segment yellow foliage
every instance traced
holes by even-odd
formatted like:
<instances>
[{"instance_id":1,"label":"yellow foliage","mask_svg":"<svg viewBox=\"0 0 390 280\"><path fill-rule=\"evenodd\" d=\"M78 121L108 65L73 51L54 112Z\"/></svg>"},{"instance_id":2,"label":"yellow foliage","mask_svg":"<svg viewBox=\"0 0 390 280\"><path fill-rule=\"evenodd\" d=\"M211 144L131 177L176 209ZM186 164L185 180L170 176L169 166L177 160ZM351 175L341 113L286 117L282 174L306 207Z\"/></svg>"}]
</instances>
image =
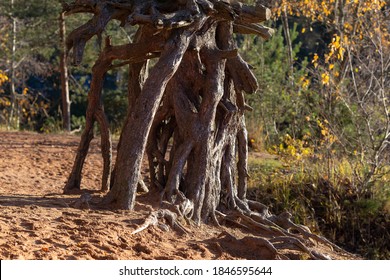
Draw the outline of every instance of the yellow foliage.
<instances>
[{"instance_id":1,"label":"yellow foliage","mask_svg":"<svg viewBox=\"0 0 390 280\"><path fill-rule=\"evenodd\" d=\"M8 77L7 76L4 72L0 70L0 86L7 81L8 81Z\"/></svg>"},{"instance_id":2,"label":"yellow foliage","mask_svg":"<svg viewBox=\"0 0 390 280\"><path fill-rule=\"evenodd\" d=\"M322 151L328 151L333 154L337 152L336 151L333 144L338 140L336 136L331 132L330 125L326 119L322 120L318 119L314 122L312 124L316 123L321 135L319 142L318 140L318 136L313 137L311 133L307 132L303 135L302 139L295 138L288 134L284 135L279 146L274 145L270 151L272 153L280 155L284 161L288 163L295 164L303 164L309 160L314 158L321 159L325 153ZM307 115L306 120L311 122L311 117Z\"/></svg>"},{"instance_id":3,"label":"yellow foliage","mask_svg":"<svg viewBox=\"0 0 390 280\"><path fill-rule=\"evenodd\" d=\"M313 58L312 62L315 68L316 67L318 66L318 61L319 57L317 53L315 53Z\"/></svg>"},{"instance_id":4,"label":"yellow foliage","mask_svg":"<svg viewBox=\"0 0 390 280\"><path fill-rule=\"evenodd\" d=\"M336 60L342 61L344 57L345 48L342 46L341 37L336 34L329 45L330 49L329 53L326 56L326 61L327 63L331 60L330 59L335 57L338 59Z\"/></svg>"},{"instance_id":5,"label":"yellow foliage","mask_svg":"<svg viewBox=\"0 0 390 280\"><path fill-rule=\"evenodd\" d=\"M324 73L322 74L321 75L321 81L323 85L329 85L330 77L328 73Z\"/></svg>"},{"instance_id":6,"label":"yellow foliage","mask_svg":"<svg viewBox=\"0 0 390 280\"><path fill-rule=\"evenodd\" d=\"M274 145L271 152L282 155L284 158L293 160L294 161L302 161L309 157L314 156L314 147L307 144L309 143L306 141L310 136L309 134L305 135L303 139L296 139L292 137L287 133L283 138L282 142L278 147Z\"/></svg>"},{"instance_id":7,"label":"yellow foliage","mask_svg":"<svg viewBox=\"0 0 390 280\"><path fill-rule=\"evenodd\" d=\"M332 40L328 46L328 50L324 55L323 60L315 53L311 62L315 68L327 69L327 71L320 76L320 81L323 85L330 86L331 81L336 86L338 86L336 82L341 80L333 78L341 76L340 70L348 50L349 53L359 50L365 40L372 42L383 52L390 52L390 33L388 30L388 22L384 17L383 9L388 1L382 0L348 0L343 2L332 0L277 0L273 10L273 15L277 18L281 16L285 9L291 16L305 17L310 22L320 22L335 29ZM301 84L303 88L308 87L310 82L302 79ZM342 17L337 16L340 12L340 5L342 5L343 13ZM301 33L305 33L308 26L301 29Z\"/></svg>"},{"instance_id":8,"label":"yellow foliage","mask_svg":"<svg viewBox=\"0 0 390 280\"><path fill-rule=\"evenodd\" d=\"M302 76L300 79L300 83L303 89L307 89L309 87L310 83L310 79L306 78L308 77Z\"/></svg>"}]
</instances>

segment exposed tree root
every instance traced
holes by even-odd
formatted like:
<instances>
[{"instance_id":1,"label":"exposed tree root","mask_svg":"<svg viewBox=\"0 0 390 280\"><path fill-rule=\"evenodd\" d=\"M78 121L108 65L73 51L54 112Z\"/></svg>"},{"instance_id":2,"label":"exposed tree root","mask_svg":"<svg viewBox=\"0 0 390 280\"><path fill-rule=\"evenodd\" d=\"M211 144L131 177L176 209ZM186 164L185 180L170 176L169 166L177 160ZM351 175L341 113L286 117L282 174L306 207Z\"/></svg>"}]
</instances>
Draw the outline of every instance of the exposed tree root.
<instances>
[{"instance_id":1,"label":"exposed tree root","mask_svg":"<svg viewBox=\"0 0 390 280\"><path fill-rule=\"evenodd\" d=\"M100 35L110 20L117 19L123 24L140 25L133 43L120 46L112 46L109 38L93 68L91 88L89 93L86 126L82 136L72 172L64 191L80 188L81 172L93 133L93 125L96 120L101 128L103 165L102 191L110 190L104 198L102 203L114 205L118 208L133 210L137 189L139 184L142 158L146 152L149 162L151 187L159 190L161 194L161 208L150 213L143 224L131 234L136 234L152 225L167 230L166 224L183 234L189 232L180 222L200 224L213 222L217 225L228 222L246 229L252 235L242 239L266 251L269 258L288 258L278 251L283 249L299 251L314 259L328 258L312 249L318 243L338 250L342 250L324 238L310 232L307 227L293 223L288 212L276 216L271 214L266 206L258 202L247 200L248 158L248 140L244 112L251 109L245 102L245 93L250 94L257 92L258 83L250 67L238 53L233 32L255 34L267 39L273 31L258 24L270 18L270 11L257 2L253 7L236 1L200 0L162 1L152 0L105 0L99 1L85 0L66 5L65 9L68 14L83 12L94 13L92 19L71 33L67 41L68 50L73 50L73 61L77 64L81 62L85 43L94 35ZM129 65L129 78L128 91L129 109L119 142L115 167L112 169L111 142L110 133L101 98L104 76L109 69ZM151 57L158 58L153 67L147 63Z\"/></svg>"},{"instance_id":2,"label":"exposed tree root","mask_svg":"<svg viewBox=\"0 0 390 280\"><path fill-rule=\"evenodd\" d=\"M223 239L228 239L229 242L237 242L241 243L243 248L248 247L249 247L253 250L261 250L260 255L264 256L268 259L286 259L284 256L279 253L277 248L267 239L262 237L256 237L252 236L244 237L244 238L240 240L228 232L224 230L218 237L218 238Z\"/></svg>"},{"instance_id":3,"label":"exposed tree root","mask_svg":"<svg viewBox=\"0 0 390 280\"><path fill-rule=\"evenodd\" d=\"M178 231L183 234L189 233L189 231L181 224L179 220L183 221L186 223L190 224L193 213L194 207L193 203L184 196L180 191L176 191L174 198L175 202L171 203L164 201L161 202L160 209L151 212L143 224L136 229L132 234L135 234L151 226L158 226L164 230L168 230L169 229L158 220L165 220L171 228Z\"/></svg>"},{"instance_id":4,"label":"exposed tree root","mask_svg":"<svg viewBox=\"0 0 390 280\"><path fill-rule=\"evenodd\" d=\"M83 209L90 209L90 203L92 199L92 197L89 193L85 193L81 195L80 196L77 200L73 202L72 206L76 208Z\"/></svg>"},{"instance_id":5,"label":"exposed tree root","mask_svg":"<svg viewBox=\"0 0 390 280\"><path fill-rule=\"evenodd\" d=\"M252 212L251 215L237 209L226 214L216 211L218 218L218 224L224 224L227 222L232 226L242 228L252 236L239 241L246 243L256 243L257 246L267 251L266 256L272 255L274 259L288 259L288 255L283 254L284 250L299 252L298 254L306 254L308 258L318 260L330 260L330 256L324 254L314 249L319 242L331 248L344 253L346 252L341 248L318 235L311 233L309 229L304 226L295 224L290 221L291 216L286 213L276 216L263 217L256 212ZM181 234L186 234L190 231L183 226L179 220L189 223L193 209L193 204L181 193L177 191L177 199L174 203L162 202L160 209L150 213L143 224L138 227L132 234L138 233L146 229L151 226L156 226L165 231L169 230L169 227L177 231ZM238 241L236 237L226 231L218 237L228 236L230 239ZM317 241L314 243L310 240Z\"/></svg>"},{"instance_id":6,"label":"exposed tree root","mask_svg":"<svg viewBox=\"0 0 390 280\"><path fill-rule=\"evenodd\" d=\"M340 252L346 253L344 250L321 236L314 234L305 226L296 224L291 221L291 214L285 212L277 216L271 215L266 217L256 212L246 213L241 210L237 209L226 214L218 213L222 220L232 223L235 226L243 228L257 236L268 236L269 240L268 241L278 249L286 249L298 251L308 254L311 259L330 259L330 257L309 248L315 246L320 243L328 247L332 250L336 250ZM314 240L317 243L313 243Z\"/></svg>"},{"instance_id":7,"label":"exposed tree root","mask_svg":"<svg viewBox=\"0 0 390 280\"><path fill-rule=\"evenodd\" d=\"M141 232L151 226L157 226L164 230L164 231L168 231L169 229L165 224L159 221L160 220L164 220L169 226L175 230L179 231L182 234L186 234L190 232L178 221L178 215L170 210L166 209L159 209L159 210L151 212L147 218L144 220L146 221L131 233L134 234Z\"/></svg>"}]
</instances>

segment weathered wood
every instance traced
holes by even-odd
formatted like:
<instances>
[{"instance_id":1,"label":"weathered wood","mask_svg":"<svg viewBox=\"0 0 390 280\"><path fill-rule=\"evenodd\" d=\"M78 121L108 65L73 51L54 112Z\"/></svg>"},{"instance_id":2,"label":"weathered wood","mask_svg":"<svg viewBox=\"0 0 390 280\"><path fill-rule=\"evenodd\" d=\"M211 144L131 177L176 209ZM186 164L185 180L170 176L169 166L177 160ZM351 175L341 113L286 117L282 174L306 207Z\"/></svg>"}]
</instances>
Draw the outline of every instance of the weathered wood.
<instances>
[{"instance_id":1,"label":"weathered wood","mask_svg":"<svg viewBox=\"0 0 390 280\"><path fill-rule=\"evenodd\" d=\"M258 85L256 77L250 69L249 65L243 60L241 56L237 56L237 57L233 59L229 59L227 62L227 68L232 78L237 92L245 91L247 93L253 93L257 91Z\"/></svg>"},{"instance_id":2,"label":"weathered wood","mask_svg":"<svg viewBox=\"0 0 390 280\"><path fill-rule=\"evenodd\" d=\"M109 21L115 19L120 20L122 25L129 24L147 24L152 25L158 29L168 29L185 27L191 24L200 16L201 10L205 12L206 15L215 13L216 18L219 18L237 21L238 32L253 33L266 37L272 32L268 29L254 24L270 19L270 10L259 4L253 7L241 3L237 1L232 5L227 2L214 0L210 1L202 0L169 1L156 3L151 0L147 1L135 0L131 1L109 0L98 1L96 0L82 0L69 4L63 3L63 8L66 15L85 12L95 14L88 22L77 28L70 33L66 42L68 53L73 48L72 61L75 66L81 63L86 43L89 40L95 35L100 36ZM164 11L170 13L164 15Z\"/></svg>"},{"instance_id":3,"label":"weathered wood","mask_svg":"<svg viewBox=\"0 0 390 280\"><path fill-rule=\"evenodd\" d=\"M271 10L267 8L260 3L260 1L257 1L255 5L256 6L253 6L242 4L240 8L239 15L239 20L240 22L251 23L258 23L270 20L271 16Z\"/></svg>"},{"instance_id":4,"label":"weathered wood","mask_svg":"<svg viewBox=\"0 0 390 280\"><path fill-rule=\"evenodd\" d=\"M268 27L263 26L255 23L247 24L239 22L234 24L234 31L235 33L248 34L253 34L261 36L263 39L267 40L272 37L275 31L272 29Z\"/></svg>"}]
</instances>

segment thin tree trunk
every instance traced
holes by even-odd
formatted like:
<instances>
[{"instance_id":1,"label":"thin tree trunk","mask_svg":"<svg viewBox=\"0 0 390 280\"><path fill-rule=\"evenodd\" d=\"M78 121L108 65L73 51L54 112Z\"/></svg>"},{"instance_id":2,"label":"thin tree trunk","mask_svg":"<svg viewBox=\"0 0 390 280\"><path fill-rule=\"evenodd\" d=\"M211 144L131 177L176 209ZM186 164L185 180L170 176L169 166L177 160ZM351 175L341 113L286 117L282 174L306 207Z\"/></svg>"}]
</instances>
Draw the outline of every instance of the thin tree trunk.
<instances>
[{"instance_id":1,"label":"thin tree trunk","mask_svg":"<svg viewBox=\"0 0 390 280\"><path fill-rule=\"evenodd\" d=\"M11 0L11 9L12 31L12 39L11 54L10 77L10 86L11 104L8 123L8 128L14 127L12 128L18 129L18 120L14 121L15 116L13 116L18 114L16 112L17 108L17 104L15 88L15 82L16 76L15 72L16 64L15 59L16 61L16 41L17 23L16 19L14 15L14 0Z\"/></svg>"},{"instance_id":2,"label":"thin tree trunk","mask_svg":"<svg viewBox=\"0 0 390 280\"><path fill-rule=\"evenodd\" d=\"M289 79L292 86L294 82L293 79L294 65L294 61L293 54L292 45L289 27L287 11L287 7L285 6L282 13L282 19L283 29L287 46L288 61L289 67Z\"/></svg>"},{"instance_id":3,"label":"thin tree trunk","mask_svg":"<svg viewBox=\"0 0 390 280\"><path fill-rule=\"evenodd\" d=\"M60 63L61 85L62 109L63 130L68 132L71 130L70 109L71 104L69 94L69 86L68 69L67 65L66 44L65 45L66 37L66 32L65 17L64 12L61 12L59 20L60 40L60 48L61 52L60 59Z\"/></svg>"}]
</instances>

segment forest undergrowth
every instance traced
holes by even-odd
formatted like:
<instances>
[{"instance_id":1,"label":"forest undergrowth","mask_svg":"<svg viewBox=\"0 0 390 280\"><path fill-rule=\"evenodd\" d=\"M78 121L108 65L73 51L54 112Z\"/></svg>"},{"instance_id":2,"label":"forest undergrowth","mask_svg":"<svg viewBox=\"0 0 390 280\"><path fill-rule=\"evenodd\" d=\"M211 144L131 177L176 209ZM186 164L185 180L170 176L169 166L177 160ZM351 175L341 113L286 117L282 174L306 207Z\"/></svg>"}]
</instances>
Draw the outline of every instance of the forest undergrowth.
<instances>
[{"instance_id":1,"label":"forest undergrowth","mask_svg":"<svg viewBox=\"0 0 390 280\"><path fill-rule=\"evenodd\" d=\"M249 197L268 205L273 213L280 213L286 209L292 213L296 222L307 226L314 232L322 235L341 247L351 252L356 253L367 259L390 259L389 234L390 223L390 176L383 176L381 180L374 183L370 189L363 190L357 187L354 176L353 163L346 159L320 159L313 154L303 160L288 156L279 150L261 151L256 146L256 140L252 138L252 149L249 155Z\"/></svg>"}]
</instances>

